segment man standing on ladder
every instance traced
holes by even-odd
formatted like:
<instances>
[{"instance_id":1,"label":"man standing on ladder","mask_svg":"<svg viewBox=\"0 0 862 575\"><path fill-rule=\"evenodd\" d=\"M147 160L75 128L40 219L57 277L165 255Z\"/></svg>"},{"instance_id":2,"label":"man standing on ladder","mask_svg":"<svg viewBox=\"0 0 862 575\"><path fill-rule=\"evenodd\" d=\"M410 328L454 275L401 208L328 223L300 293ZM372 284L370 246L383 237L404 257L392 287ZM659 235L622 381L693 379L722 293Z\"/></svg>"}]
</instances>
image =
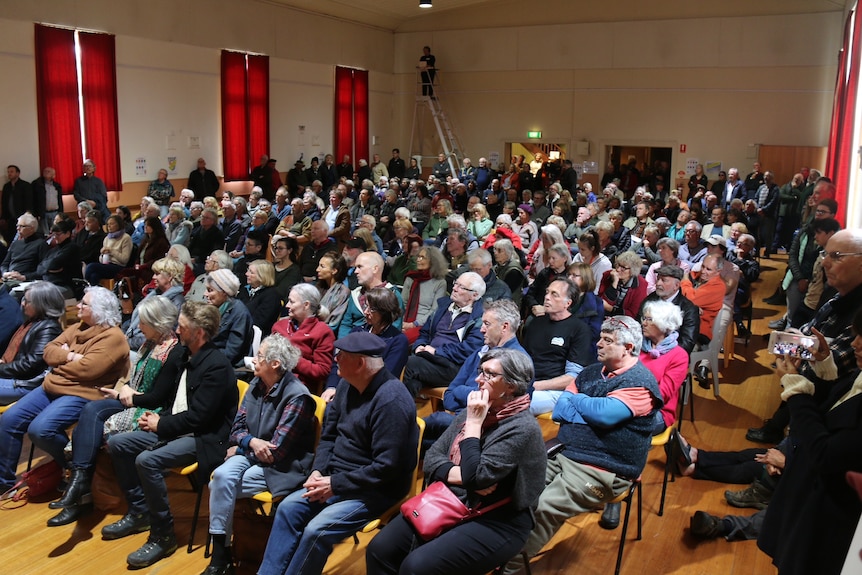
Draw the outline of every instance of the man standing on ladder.
<instances>
[{"instance_id":1,"label":"man standing on ladder","mask_svg":"<svg viewBox=\"0 0 862 575\"><path fill-rule=\"evenodd\" d=\"M434 98L433 84L436 72L435 69L436 58L431 54L431 50L429 46L423 46L423 55L420 59L419 67L421 72L422 88L422 95Z\"/></svg>"}]
</instances>

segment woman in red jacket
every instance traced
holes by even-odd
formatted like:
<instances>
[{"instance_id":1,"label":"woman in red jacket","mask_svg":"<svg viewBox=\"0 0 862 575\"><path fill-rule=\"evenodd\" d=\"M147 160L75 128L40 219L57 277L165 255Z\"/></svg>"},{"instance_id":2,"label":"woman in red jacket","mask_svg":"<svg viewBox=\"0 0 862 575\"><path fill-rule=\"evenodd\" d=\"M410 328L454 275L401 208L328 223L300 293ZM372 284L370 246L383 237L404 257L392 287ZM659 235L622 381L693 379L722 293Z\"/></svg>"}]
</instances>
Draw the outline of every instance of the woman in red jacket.
<instances>
[{"instance_id":1,"label":"woman in red jacket","mask_svg":"<svg viewBox=\"0 0 862 575\"><path fill-rule=\"evenodd\" d=\"M320 305L320 293L316 287L310 284L297 284L290 291L286 306L288 317L280 320L273 326L272 333L278 333L288 338L293 345L299 349L302 355L293 371L301 382L313 393L319 395L322 391L333 364L335 335L326 322L330 310Z\"/></svg>"}]
</instances>

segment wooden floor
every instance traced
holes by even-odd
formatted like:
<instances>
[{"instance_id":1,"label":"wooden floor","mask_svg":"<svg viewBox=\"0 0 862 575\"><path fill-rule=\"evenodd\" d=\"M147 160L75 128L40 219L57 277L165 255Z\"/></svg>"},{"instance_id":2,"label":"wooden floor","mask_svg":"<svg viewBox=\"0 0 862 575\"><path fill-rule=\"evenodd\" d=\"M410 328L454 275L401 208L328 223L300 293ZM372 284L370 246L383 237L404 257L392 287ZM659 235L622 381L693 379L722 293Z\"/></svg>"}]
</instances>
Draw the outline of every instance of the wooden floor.
<instances>
[{"instance_id":1,"label":"wooden floor","mask_svg":"<svg viewBox=\"0 0 862 575\"><path fill-rule=\"evenodd\" d=\"M736 510L725 503L723 493L727 485L681 478L669 484L665 516L657 516L661 487L664 452L659 448L653 450L643 476L643 539L635 542L633 528L626 546L622 568L624 574L720 574L731 575L772 574L776 572L767 557L757 549L755 542L728 543L722 539L700 543L687 534L689 518L697 509L716 514L749 514L754 510ZM785 267L786 258L782 255L762 261L763 279L754 286L754 336L747 348L738 340L730 367L722 372L721 396L714 397L712 391L695 387L695 423L688 421L688 406L682 432L697 447L714 450L734 450L753 446L744 439L745 429L758 424L779 405L779 386L769 366L772 360L764 348L768 321L778 318L779 308L762 304L763 298L771 295ZM43 574L93 575L126 571L125 557L145 542L146 533L115 541L101 541L100 527L119 518L96 511L75 525L48 529L44 523L57 512L47 509L47 502L37 502L18 509L0 511L0 549L4 550L0 574L11 575ZM596 525L600 514L592 512L570 520L532 564L533 574L575 573L579 575L612 574L620 531L607 532ZM206 535L206 506L205 502L193 553L188 555L183 546L173 555L140 573L191 574L201 573L208 563L202 550ZM358 547L349 540L336 546L325 572L329 574L364 575L364 549L373 534L360 535ZM168 477L179 540L186 542L190 527L194 498L184 478ZM254 574L256 566L242 567L237 573ZM25 445L20 470L24 470L29 445ZM554 434L553 424L546 421L546 435Z\"/></svg>"}]
</instances>

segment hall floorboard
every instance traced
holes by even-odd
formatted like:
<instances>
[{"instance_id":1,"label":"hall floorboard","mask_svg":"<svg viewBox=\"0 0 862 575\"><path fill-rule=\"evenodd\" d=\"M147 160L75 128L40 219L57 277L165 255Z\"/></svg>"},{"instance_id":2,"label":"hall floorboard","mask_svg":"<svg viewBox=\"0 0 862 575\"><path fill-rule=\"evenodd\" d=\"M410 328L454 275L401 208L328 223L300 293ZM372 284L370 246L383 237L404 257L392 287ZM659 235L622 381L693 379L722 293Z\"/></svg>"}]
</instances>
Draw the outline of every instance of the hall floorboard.
<instances>
[{"instance_id":1,"label":"hall floorboard","mask_svg":"<svg viewBox=\"0 0 862 575\"><path fill-rule=\"evenodd\" d=\"M658 447L651 452L643 477L643 540L634 541L636 516L633 512L622 565L622 574L710 574L743 575L776 573L768 557L758 550L754 541L729 543L721 539L700 543L687 533L690 516L698 509L720 515L733 513L750 514L754 510L737 510L727 505L722 494L728 485L682 478L669 484L664 517L657 516L665 453ZM754 335L747 347L738 339L730 366L722 370L720 398L694 385L695 422L691 423L686 405L682 434L695 446L711 450L735 450L754 446L744 439L745 430L771 414L780 401L778 384L769 366L772 357L765 351L768 322L779 317L780 308L763 304L762 299L772 294L786 266L784 254L762 261L763 277L754 287ZM65 575L94 575L127 571L125 557L145 542L146 533L115 541L101 541L100 528L120 516L96 511L76 525L48 529L44 523L57 512L47 508L47 500L31 503L21 508L0 510L0 549L4 549L0 574L21 575L55 573ZM598 511L571 519L532 564L533 574L577 573L581 575L605 575L613 572L620 530L609 532L597 526ZM183 543L187 541L195 498L184 478L169 476L168 480L180 549L173 555L138 574L198 574L209 564L204 555L207 509L205 496L193 554L187 554ZM358 547L349 539L336 546L326 568L325 574L364 575L364 550L373 534L360 535ZM24 471L30 443L25 442L18 471ZM554 424L543 420L546 437L555 434ZM254 574L257 565L238 568L238 574ZM430 408L424 404L419 405L420 415ZM37 450L37 460L46 457Z\"/></svg>"}]
</instances>

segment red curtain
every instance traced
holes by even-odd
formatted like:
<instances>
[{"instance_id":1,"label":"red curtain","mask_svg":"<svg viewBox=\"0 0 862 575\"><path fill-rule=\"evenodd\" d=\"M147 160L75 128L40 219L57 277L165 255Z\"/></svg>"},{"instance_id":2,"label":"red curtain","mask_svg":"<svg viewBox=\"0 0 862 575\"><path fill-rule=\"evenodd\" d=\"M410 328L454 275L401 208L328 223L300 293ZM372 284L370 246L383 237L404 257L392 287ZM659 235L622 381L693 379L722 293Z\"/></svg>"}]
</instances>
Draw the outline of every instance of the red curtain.
<instances>
[{"instance_id":1,"label":"red curtain","mask_svg":"<svg viewBox=\"0 0 862 575\"><path fill-rule=\"evenodd\" d=\"M353 78L354 80L353 90L354 100L354 127L355 149L356 156L360 158L364 158L370 161L369 150L369 113L368 104L369 100L368 87L368 70L354 70Z\"/></svg>"},{"instance_id":2,"label":"red curtain","mask_svg":"<svg viewBox=\"0 0 862 575\"><path fill-rule=\"evenodd\" d=\"M81 140L76 63L74 43L74 31L35 24L35 46L39 147L41 168L52 166L56 171L56 178L66 193L71 193L74 181L80 173L83 160Z\"/></svg>"},{"instance_id":3,"label":"red curtain","mask_svg":"<svg viewBox=\"0 0 862 575\"><path fill-rule=\"evenodd\" d=\"M97 167L97 174L105 183L108 190L122 190L116 86L115 36L111 35L80 32L82 97L84 105L84 123L86 142L85 155L94 161Z\"/></svg>"},{"instance_id":4,"label":"red curtain","mask_svg":"<svg viewBox=\"0 0 862 575\"><path fill-rule=\"evenodd\" d=\"M247 151L246 81L245 68L245 55L237 52L222 51L221 69L222 138L224 177L225 181L244 180L248 178L249 170Z\"/></svg>"},{"instance_id":5,"label":"red curtain","mask_svg":"<svg viewBox=\"0 0 862 575\"><path fill-rule=\"evenodd\" d=\"M269 155L270 145L269 116L269 57L262 55L248 55L247 80L248 138L248 161L249 167L257 165L260 157L265 154Z\"/></svg>"},{"instance_id":6,"label":"red curtain","mask_svg":"<svg viewBox=\"0 0 862 575\"><path fill-rule=\"evenodd\" d=\"M847 18L842 49L839 55L838 70L833 109L830 138L825 173L836 185L836 199L839 207L836 219L842 222L846 221L846 207L853 155L852 145L855 126L855 112L857 104L861 45L862 39L862 26L856 17L858 11L854 10L849 13Z\"/></svg>"},{"instance_id":7,"label":"red curtain","mask_svg":"<svg viewBox=\"0 0 862 575\"><path fill-rule=\"evenodd\" d=\"M352 69L336 66L334 123L335 129L335 157L339 163L345 154L350 156L355 167L358 160L355 156L353 146L353 135L352 108L353 104L352 91Z\"/></svg>"},{"instance_id":8,"label":"red curtain","mask_svg":"<svg viewBox=\"0 0 862 575\"><path fill-rule=\"evenodd\" d=\"M358 167L358 159L369 159L368 88L368 71L342 67L336 67L335 92L335 156L339 161L345 154L350 156L354 165Z\"/></svg>"},{"instance_id":9,"label":"red curtain","mask_svg":"<svg viewBox=\"0 0 862 575\"><path fill-rule=\"evenodd\" d=\"M225 181L248 180L251 168L258 164L260 156L269 153L270 136L269 127L269 56L259 56L227 51L222 51L221 71L223 156Z\"/></svg>"}]
</instances>

